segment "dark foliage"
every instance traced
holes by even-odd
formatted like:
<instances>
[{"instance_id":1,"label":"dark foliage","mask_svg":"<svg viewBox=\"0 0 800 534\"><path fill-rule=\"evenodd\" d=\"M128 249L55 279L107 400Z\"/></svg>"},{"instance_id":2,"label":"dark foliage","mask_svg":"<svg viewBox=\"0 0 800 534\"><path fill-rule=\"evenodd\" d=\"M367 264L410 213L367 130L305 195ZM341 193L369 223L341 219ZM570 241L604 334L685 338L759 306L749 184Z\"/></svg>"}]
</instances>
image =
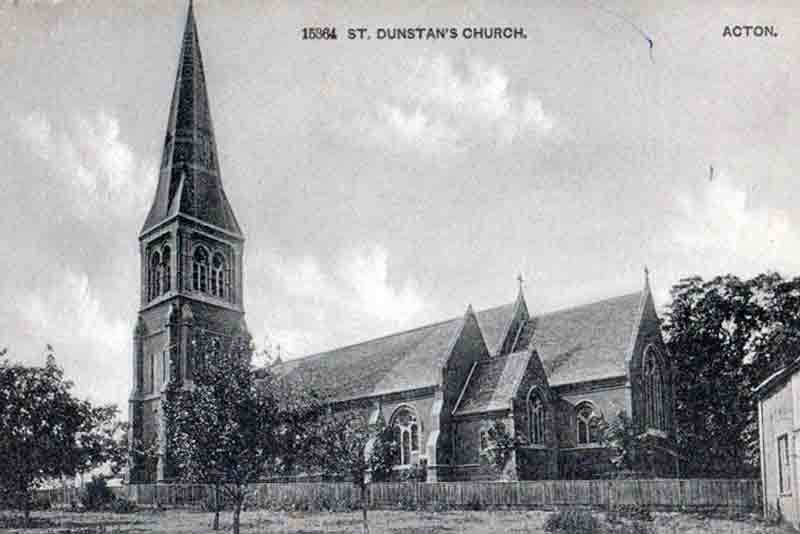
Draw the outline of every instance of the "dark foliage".
<instances>
[{"instance_id":1,"label":"dark foliage","mask_svg":"<svg viewBox=\"0 0 800 534\"><path fill-rule=\"evenodd\" d=\"M800 345L800 278L785 280L777 273L767 273L745 280L732 275L719 276L707 281L699 277L683 279L671 289L671 299L664 326L668 346L676 366L676 416L678 445L685 459L683 476L712 477L752 477L758 473L759 459L756 406L753 388L797 356L796 347Z\"/></svg>"},{"instance_id":2,"label":"dark foliage","mask_svg":"<svg viewBox=\"0 0 800 534\"><path fill-rule=\"evenodd\" d=\"M44 367L27 366L0 359L0 459L0 499L23 511L27 518L34 502L33 490L46 480L87 471L111 460L116 452L111 445L118 426L115 419L117 410L114 406L95 407L88 402L75 398L71 392L72 384L64 378L63 371L56 363L54 355L49 353Z\"/></svg>"},{"instance_id":3,"label":"dark foliage","mask_svg":"<svg viewBox=\"0 0 800 534\"><path fill-rule=\"evenodd\" d=\"M115 495L108 486L105 478L100 476L93 476L91 480L87 483L80 496L81 503L84 509L88 511L98 511L108 509L115 499Z\"/></svg>"},{"instance_id":4,"label":"dark foliage","mask_svg":"<svg viewBox=\"0 0 800 534\"><path fill-rule=\"evenodd\" d=\"M179 479L190 482L211 484L215 487L216 523L223 497L233 505L233 532L239 534L241 509L247 497L247 485L267 476L284 474L295 464L297 457L307 453L308 429L320 411L320 405L316 398L305 393L300 387L283 382L265 369L255 378L251 365L253 348L248 337L236 338L227 343L204 331L193 343L193 350L198 357L194 377L194 388L184 388L174 376L169 385L164 409L171 462Z\"/></svg>"},{"instance_id":5,"label":"dark foliage","mask_svg":"<svg viewBox=\"0 0 800 534\"><path fill-rule=\"evenodd\" d=\"M600 523L597 519L590 511L573 509L564 509L553 513L548 516L545 522L544 528L547 533L552 534L598 534L602 532L602 528Z\"/></svg>"}]
</instances>

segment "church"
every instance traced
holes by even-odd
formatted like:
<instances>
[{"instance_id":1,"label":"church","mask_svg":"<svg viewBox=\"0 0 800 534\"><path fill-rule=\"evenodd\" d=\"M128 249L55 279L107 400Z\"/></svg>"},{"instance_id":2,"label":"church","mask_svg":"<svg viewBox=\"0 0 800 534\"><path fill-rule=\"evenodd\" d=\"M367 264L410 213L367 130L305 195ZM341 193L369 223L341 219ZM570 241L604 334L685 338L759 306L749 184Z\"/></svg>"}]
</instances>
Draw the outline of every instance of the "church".
<instances>
[{"instance_id":1,"label":"church","mask_svg":"<svg viewBox=\"0 0 800 534\"><path fill-rule=\"evenodd\" d=\"M674 477L678 463L674 450L674 367L663 340L646 272L642 290L540 315L530 314L521 282L516 297L506 304L483 310L466 309L461 316L398 333L277 364L272 370L288 379L301 380L325 396L334 407L356 407L394 427L400 446L395 472L422 472L426 481L521 479L594 478L609 473L611 452L600 443L599 422L612 420L621 412L628 414L640 432L655 444L649 475ZM134 460L129 474L131 483L169 480L162 405L169 379L190 385L193 374L192 338L201 329L222 337L246 335L242 286L244 236L223 189L195 17L190 3L182 42L155 198L139 235L141 266L141 301L133 336L132 388L129 400L130 443L157 443L159 462L153 466ZM524 444L516 448L502 473L480 460L492 426L499 421Z\"/></svg>"}]
</instances>

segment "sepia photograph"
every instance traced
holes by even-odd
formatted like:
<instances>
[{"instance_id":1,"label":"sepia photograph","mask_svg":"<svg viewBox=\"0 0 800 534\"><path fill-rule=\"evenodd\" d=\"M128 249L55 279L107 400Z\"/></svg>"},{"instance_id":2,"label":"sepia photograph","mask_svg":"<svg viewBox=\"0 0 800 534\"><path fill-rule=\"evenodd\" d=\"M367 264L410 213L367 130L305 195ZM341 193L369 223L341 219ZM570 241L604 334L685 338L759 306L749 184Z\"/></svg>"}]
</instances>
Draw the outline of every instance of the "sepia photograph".
<instances>
[{"instance_id":1,"label":"sepia photograph","mask_svg":"<svg viewBox=\"0 0 800 534\"><path fill-rule=\"evenodd\" d=\"M794 2L599 0L357 2L353 0L0 0L0 237L4 257L0 293L0 532L78 534L191 533L556 534L789 533L800 527L800 83L800 10Z\"/></svg>"}]
</instances>

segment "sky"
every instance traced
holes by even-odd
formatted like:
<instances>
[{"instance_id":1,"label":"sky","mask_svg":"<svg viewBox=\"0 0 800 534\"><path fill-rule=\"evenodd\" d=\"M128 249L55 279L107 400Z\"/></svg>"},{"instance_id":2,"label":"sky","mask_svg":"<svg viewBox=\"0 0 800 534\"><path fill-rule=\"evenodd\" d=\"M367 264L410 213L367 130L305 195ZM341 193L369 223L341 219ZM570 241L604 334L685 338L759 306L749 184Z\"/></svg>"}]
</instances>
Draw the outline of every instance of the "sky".
<instances>
[{"instance_id":1,"label":"sky","mask_svg":"<svg viewBox=\"0 0 800 534\"><path fill-rule=\"evenodd\" d=\"M666 306L670 287L685 276L750 275L773 269L790 278L800 272L799 85L789 74L800 71L800 13L791 2L671 2L580 0L524 2L410 2L402 3L225 1L194 1L224 187L245 234L244 301L247 322L258 347L280 345L286 359L461 315L471 303L477 310L514 300L519 273L533 314L641 290L647 264L657 305ZM126 407L131 381L132 332L139 303L138 235L153 197L187 5L187 1L15 1L0 3L0 232L5 266L0 281L0 343L14 360L41 365L48 343L81 396ZM527 39L378 40L378 28L417 27L522 27ZM778 37L722 37L726 25L772 25ZM336 26L338 40L302 40L302 27ZM346 29L366 27L373 40L346 40Z\"/></svg>"}]
</instances>

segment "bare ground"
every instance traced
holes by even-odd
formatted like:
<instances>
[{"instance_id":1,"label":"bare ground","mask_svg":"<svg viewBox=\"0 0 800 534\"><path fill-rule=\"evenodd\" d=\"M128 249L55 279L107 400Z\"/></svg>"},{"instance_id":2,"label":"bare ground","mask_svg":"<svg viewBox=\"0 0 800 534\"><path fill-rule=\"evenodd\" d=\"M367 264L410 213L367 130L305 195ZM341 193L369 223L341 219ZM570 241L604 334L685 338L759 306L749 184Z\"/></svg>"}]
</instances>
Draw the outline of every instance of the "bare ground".
<instances>
[{"instance_id":1,"label":"bare ground","mask_svg":"<svg viewBox=\"0 0 800 534\"><path fill-rule=\"evenodd\" d=\"M370 511L370 534L430 534L434 533L467 534L506 532L517 534L539 534L544 532L543 526L549 512L537 511L463 511L440 512ZM38 512L33 515L38 528L25 530L0 528L1 532L16 532L78 534L115 533L123 534L154 533L212 534L212 513L172 510L159 512L143 511L131 514L50 512ZM332 533L359 533L363 531L360 513L283 513L263 511L249 511L242 514L242 534L266 533L305 534ZM787 527L767 525L753 516L738 520L704 517L700 515L672 513L657 513L652 524L655 534L782 534L794 531ZM231 532L231 513L223 513L221 517L221 533ZM603 520L603 514L597 513L598 518Z\"/></svg>"}]
</instances>

